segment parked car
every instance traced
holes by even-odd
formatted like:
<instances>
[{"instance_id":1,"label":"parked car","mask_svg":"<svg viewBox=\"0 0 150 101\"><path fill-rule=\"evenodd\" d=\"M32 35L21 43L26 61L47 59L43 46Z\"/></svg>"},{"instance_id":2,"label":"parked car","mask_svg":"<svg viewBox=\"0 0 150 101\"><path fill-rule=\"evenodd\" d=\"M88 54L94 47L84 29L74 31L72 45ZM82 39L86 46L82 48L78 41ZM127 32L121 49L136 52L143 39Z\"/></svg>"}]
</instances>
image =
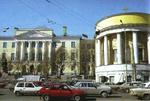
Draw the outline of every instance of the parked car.
<instances>
[{"instance_id":1,"label":"parked car","mask_svg":"<svg viewBox=\"0 0 150 101\"><path fill-rule=\"evenodd\" d=\"M143 87L130 89L130 94L134 96L138 96L136 97L141 98L145 100L150 100L150 85L147 87L146 88L144 84Z\"/></svg>"},{"instance_id":2,"label":"parked car","mask_svg":"<svg viewBox=\"0 0 150 101\"><path fill-rule=\"evenodd\" d=\"M142 83L140 82L138 82L134 81L136 82L130 82L124 83L118 87L121 89L119 90L123 92L129 93L130 89L132 88L136 88L140 87Z\"/></svg>"},{"instance_id":3,"label":"parked car","mask_svg":"<svg viewBox=\"0 0 150 101\"><path fill-rule=\"evenodd\" d=\"M96 95L94 94L99 95L105 98L109 96L108 95L112 93L111 87L110 87L106 85L101 85L97 86L92 82L78 82L73 86L76 88L82 89L86 94L91 94Z\"/></svg>"},{"instance_id":4,"label":"parked car","mask_svg":"<svg viewBox=\"0 0 150 101\"><path fill-rule=\"evenodd\" d=\"M14 92L17 96L25 94L37 94L37 90L38 91L43 87L41 87L37 85L32 82L19 82L15 85L14 90Z\"/></svg>"},{"instance_id":5,"label":"parked car","mask_svg":"<svg viewBox=\"0 0 150 101\"><path fill-rule=\"evenodd\" d=\"M142 85L140 86L145 87L150 87L150 82L145 82L147 83L142 83Z\"/></svg>"},{"instance_id":6,"label":"parked car","mask_svg":"<svg viewBox=\"0 0 150 101\"><path fill-rule=\"evenodd\" d=\"M83 91L78 89L74 89L69 86L66 84L56 84L53 83L49 84L49 86L41 88L38 92L39 96L40 94L41 96L42 97L44 101L48 101L55 98L55 100L58 99L64 99L78 101L83 101L84 99L84 95L85 95Z\"/></svg>"}]
</instances>

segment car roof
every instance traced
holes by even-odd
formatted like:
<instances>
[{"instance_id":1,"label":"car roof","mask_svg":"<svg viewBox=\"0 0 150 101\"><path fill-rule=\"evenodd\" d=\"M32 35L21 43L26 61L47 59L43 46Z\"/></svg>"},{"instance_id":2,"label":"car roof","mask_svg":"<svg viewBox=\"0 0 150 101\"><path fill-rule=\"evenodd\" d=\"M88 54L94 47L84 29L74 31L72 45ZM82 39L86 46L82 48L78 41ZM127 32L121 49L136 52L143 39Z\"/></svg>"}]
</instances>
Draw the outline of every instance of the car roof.
<instances>
[{"instance_id":1,"label":"car roof","mask_svg":"<svg viewBox=\"0 0 150 101\"><path fill-rule=\"evenodd\" d=\"M30 81L26 82L23 82L21 81L16 83L34 83Z\"/></svg>"},{"instance_id":2,"label":"car roof","mask_svg":"<svg viewBox=\"0 0 150 101\"><path fill-rule=\"evenodd\" d=\"M48 85L52 85L50 86L55 85L66 85L68 84L60 83L48 83Z\"/></svg>"}]
</instances>

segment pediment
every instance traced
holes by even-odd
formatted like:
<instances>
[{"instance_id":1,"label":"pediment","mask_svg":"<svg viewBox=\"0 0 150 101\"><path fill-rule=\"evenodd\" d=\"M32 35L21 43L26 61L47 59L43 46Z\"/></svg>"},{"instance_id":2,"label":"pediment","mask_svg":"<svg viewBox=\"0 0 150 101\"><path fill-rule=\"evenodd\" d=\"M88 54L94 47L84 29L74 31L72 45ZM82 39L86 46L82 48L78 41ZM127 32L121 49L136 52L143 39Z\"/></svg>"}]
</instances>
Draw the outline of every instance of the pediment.
<instances>
[{"instance_id":1,"label":"pediment","mask_svg":"<svg viewBox=\"0 0 150 101\"><path fill-rule=\"evenodd\" d=\"M40 37L38 38L45 37L50 37L50 35L48 35L48 34L37 31L31 30L33 31L28 31L20 34L15 37L20 38L37 38Z\"/></svg>"}]
</instances>

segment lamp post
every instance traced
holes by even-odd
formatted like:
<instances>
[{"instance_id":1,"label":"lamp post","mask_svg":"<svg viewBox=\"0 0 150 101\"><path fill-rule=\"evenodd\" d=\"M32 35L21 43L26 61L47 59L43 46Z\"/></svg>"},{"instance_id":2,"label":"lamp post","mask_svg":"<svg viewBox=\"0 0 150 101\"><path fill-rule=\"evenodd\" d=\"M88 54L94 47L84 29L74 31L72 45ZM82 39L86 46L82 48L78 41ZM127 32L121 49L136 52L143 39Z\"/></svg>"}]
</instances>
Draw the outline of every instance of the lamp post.
<instances>
[{"instance_id":1,"label":"lamp post","mask_svg":"<svg viewBox=\"0 0 150 101\"><path fill-rule=\"evenodd\" d=\"M136 67L135 63L134 54L133 43L130 43L132 52L131 51L132 55L132 63L131 61L133 71L132 72L132 80L135 81L136 81Z\"/></svg>"},{"instance_id":2,"label":"lamp post","mask_svg":"<svg viewBox=\"0 0 150 101\"><path fill-rule=\"evenodd\" d=\"M125 27L124 30L123 33L124 31L124 35L125 39L124 37L125 41L124 39L125 43L125 62L126 74L126 81L125 79L126 83L128 81L127 78L127 55L126 57L127 53L127 45L126 41L127 43L126 32ZM124 25L122 20L120 20L122 26L123 28L123 24Z\"/></svg>"}]
</instances>

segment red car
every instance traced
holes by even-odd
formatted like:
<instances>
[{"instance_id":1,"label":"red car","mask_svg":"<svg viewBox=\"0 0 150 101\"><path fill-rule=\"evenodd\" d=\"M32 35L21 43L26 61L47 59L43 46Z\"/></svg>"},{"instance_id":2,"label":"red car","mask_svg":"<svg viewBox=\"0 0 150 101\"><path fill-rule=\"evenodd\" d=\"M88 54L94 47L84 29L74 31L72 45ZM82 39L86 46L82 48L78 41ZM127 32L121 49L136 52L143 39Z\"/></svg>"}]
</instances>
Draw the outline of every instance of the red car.
<instances>
[{"instance_id":1,"label":"red car","mask_svg":"<svg viewBox=\"0 0 150 101\"><path fill-rule=\"evenodd\" d=\"M66 101L66 98L68 100L79 101L83 101L85 96L84 97L84 93L83 91L78 89L74 89L69 86L65 84L50 84L47 88L45 87L41 88L38 93L39 94L40 94L44 101L52 101L53 98L55 98L54 101L56 101L58 99L65 99L65 100Z\"/></svg>"}]
</instances>

